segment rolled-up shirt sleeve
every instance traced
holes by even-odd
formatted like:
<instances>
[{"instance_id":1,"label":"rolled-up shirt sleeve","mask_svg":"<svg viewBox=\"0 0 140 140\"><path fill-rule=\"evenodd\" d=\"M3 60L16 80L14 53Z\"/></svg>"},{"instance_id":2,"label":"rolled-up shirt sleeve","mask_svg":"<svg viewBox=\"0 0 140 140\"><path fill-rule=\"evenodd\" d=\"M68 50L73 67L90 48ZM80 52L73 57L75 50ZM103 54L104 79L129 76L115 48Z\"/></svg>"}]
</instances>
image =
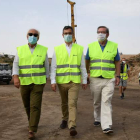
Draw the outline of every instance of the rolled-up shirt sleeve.
<instances>
[{"instance_id":1,"label":"rolled-up shirt sleeve","mask_svg":"<svg viewBox=\"0 0 140 140\"><path fill-rule=\"evenodd\" d=\"M80 71L81 69L82 81L83 84L87 84L87 73L85 65L85 58L83 53L82 55L81 62Z\"/></svg>"},{"instance_id":2,"label":"rolled-up shirt sleeve","mask_svg":"<svg viewBox=\"0 0 140 140\"><path fill-rule=\"evenodd\" d=\"M89 49L88 47L85 59L88 60L90 60L89 53Z\"/></svg>"},{"instance_id":3,"label":"rolled-up shirt sleeve","mask_svg":"<svg viewBox=\"0 0 140 140\"><path fill-rule=\"evenodd\" d=\"M13 63L13 71L12 75L19 75L19 60L18 53L16 53Z\"/></svg>"},{"instance_id":4,"label":"rolled-up shirt sleeve","mask_svg":"<svg viewBox=\"0 0 140 140\"><path fill-rule=\"evenodd\" d=\"M54 51L51 64L51 75L50 73L51 84L55 84L56 82L56 78L55 80L56 76L56 67L57 69L56 62L56 56Z\"/></svg>"},{"instance_id":5,"label":"rolled-up shirt sleeve","mask_svg":"<svg viewBox=\"0 0 140 140\"><path fill-rule=\"evenodd\" d=\"M120 61L120 57L118 49L117 48L117 53L115 57L115 61Z\"/></svg>"}]
</instances>

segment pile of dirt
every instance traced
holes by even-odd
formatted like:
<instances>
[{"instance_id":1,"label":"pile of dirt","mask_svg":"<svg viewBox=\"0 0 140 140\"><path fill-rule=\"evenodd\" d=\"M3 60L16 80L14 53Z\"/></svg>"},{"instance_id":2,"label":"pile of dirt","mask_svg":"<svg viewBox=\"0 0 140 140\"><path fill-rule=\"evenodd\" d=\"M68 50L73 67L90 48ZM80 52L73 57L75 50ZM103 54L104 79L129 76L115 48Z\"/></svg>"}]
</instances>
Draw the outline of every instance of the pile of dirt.
<instances>
[{"instance_id":1,"label":"pile of dirt","mask_svg":"<svg viewBox=\"0 0 140 140\"><path fill-rule=\"evenodd\" d=\"M127 59L127 62L130 68L130 82L133 83L138 83L138 76L140 72L140 54L133 56Z\"/></svg>"},{"instance_id":2,"label":"pile of dirt","mask_svg":"<svg viewBox=\"0 0 140 140\"><path fill-rule=\"evenodd\" d=\"M140 67L140 54L136 55L131 57L127 60L129 65L133 67L138 66Z\"/></svg>"}]
</instances>

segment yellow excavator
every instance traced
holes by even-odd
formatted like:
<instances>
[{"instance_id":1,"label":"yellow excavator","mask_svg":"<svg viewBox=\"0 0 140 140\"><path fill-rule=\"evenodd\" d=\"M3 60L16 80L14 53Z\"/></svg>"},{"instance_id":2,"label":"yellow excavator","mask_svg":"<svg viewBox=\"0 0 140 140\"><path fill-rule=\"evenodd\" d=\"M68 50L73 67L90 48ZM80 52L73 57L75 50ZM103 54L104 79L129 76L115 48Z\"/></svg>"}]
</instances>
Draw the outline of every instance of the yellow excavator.
<instances>
[{"instance_id":1,"label":"yellow excavator","mask_svg":"<svg viewBox=\"0 0 140 140\"><path fill-rule=\"evenodd\" d=\"M71 5L71 25L73 28L73 42L75 43L76 42L75 33L75 27L76 27L78 26L74 24L76 23L73 22L75 22L74 17L74 6L76 3L69 0L66 1Z\"/></svg>"}]
</instances>

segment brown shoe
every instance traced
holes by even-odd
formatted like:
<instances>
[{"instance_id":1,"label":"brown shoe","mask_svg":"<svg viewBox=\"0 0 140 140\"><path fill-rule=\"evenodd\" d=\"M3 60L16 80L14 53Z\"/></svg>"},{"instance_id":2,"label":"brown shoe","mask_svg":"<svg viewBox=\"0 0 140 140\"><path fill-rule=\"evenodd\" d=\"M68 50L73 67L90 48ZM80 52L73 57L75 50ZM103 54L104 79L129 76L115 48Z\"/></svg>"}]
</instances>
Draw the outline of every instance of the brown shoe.
<instances>
[{"instance_id":1,"label":"brown shoe","mask_svg":"<svg viewBox=\"0 0 140 140\"><path fill-rule=\"evenodd\" d=\"M73 127L71 127L70 130L70 136L74 136L77 135L77 132L75 128Z\"/></svg>"},{"instance_id":2,"label":"brown shoe","mask_svg":"<svg viewBox=\"0 0 140 140\"><path fill-rule=\"evenodd\" d=\"M34 140L35 138L35 133L33 132L29 132L29 137L27 137L31 140Z\"/></svg>"}]
</instances>

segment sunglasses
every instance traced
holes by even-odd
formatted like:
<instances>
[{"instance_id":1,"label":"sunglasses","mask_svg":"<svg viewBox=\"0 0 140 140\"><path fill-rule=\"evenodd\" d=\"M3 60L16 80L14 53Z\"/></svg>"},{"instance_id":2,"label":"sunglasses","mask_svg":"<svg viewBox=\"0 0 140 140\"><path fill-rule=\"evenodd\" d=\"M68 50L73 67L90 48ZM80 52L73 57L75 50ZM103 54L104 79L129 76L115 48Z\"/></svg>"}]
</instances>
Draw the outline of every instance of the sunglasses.
<instances>
[{"instance_id":1,"label":"sunglasses","mask_svg":"<svg viewBox=\"0 0 140 140\"><path fill-rule=\"evenodd\" d=\"M29 37L30 36L38 37L38 34L28 33Z\"/></svg>"},{"instance_id":2,"label":"sunglasses","mask_svg":"<svg viewBox=\"0 0 140 140\"><path fill-rule=\"evenodd\" d=\"M65 35L72 35L72 32L64 32L66 33L62 33Z\"/></svg>"}]
</instances>

